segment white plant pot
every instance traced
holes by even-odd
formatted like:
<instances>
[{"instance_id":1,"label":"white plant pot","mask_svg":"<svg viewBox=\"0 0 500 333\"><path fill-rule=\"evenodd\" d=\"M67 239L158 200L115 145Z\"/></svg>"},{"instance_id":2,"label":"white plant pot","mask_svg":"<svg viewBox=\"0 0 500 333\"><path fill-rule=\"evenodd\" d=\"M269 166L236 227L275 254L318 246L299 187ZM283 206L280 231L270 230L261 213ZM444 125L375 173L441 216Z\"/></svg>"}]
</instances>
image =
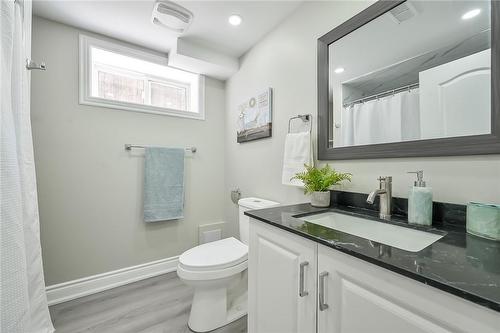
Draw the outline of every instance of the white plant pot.
<instances>
[{"instance_id":1,"label":"white plant pot","mask_svg":"<svg viewBox=\"0 0 500 333\"><path fill-rule=\"evenodd\" d=\"M330 205L330 191L320 192L321 191L316 191L312 193L311 198L311 205L315 207L329 207Z\"/></svg>"}]
</instances>

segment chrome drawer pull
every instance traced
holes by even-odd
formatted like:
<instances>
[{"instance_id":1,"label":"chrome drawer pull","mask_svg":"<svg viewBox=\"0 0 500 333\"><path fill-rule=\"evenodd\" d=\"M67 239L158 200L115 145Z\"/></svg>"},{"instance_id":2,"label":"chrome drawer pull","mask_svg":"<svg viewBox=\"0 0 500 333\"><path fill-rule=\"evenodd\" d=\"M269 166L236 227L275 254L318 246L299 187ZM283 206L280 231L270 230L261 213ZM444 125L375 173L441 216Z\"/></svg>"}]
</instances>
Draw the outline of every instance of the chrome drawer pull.
<instances>
[{"instance_id":1,"label":"chrome drawer pull","mask_svg":"<svg viewBox=\"0 0 500 333\"><path fill-rule=\"evenodd\" d=\"M305 268L308 264L309 266L309 262L305 261L301 263L300 264L299 283L299 296L302 297L307 296L308 294L308 292L304 290L305 288L305 275L304 277L305 272Z\"/></svg>"},{"instance_id":2,"label":"chrome drawer pull","mask_svg":"<svg viewBox=\"0 0 500 333\"><path fill-rule=\"evenodd\" d=\"M319 307L320 311L324 311L324 310L328 309L329 305L325 303L325 292L326 294L325 285L325 281L328 276L328 272L325 271L319 274Z\"/></svg>"}]
</instances>

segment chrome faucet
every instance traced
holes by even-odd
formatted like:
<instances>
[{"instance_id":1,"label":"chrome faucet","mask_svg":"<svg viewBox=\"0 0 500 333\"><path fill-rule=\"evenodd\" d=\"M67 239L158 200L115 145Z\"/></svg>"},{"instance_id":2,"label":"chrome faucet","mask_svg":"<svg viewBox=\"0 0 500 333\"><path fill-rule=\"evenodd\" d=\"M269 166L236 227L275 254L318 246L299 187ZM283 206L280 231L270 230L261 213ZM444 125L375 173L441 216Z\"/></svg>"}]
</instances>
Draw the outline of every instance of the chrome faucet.
<instances>
[{"instance_id":1,"label":"chrome faucet","mask_svg":"<svg viewBox=\"0 0 500 333\"><path fill-rule=\"evenodd\" d=\"M379 177L378 179L380 183L379 185L379 189L371 192L368 196L366 202L370 204L373 204L377 195L381 196L380 197L380 207L379 218L386 220L391 220L392 200L392 179L391 175L386 177Z\"/></svg>"}]
</instances>

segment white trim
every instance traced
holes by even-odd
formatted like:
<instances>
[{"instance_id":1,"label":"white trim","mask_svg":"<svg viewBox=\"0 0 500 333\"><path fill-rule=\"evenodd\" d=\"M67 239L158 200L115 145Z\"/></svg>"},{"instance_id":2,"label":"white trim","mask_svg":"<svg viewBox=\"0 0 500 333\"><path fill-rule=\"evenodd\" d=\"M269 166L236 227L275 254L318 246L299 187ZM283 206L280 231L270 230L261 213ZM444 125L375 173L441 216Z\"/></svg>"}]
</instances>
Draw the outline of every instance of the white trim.
<instances>
[{"instance_id":1,"label":"white trim","mask_svg":"<svg viewBox=\"0 0 500 333\"><path fill-rule=\"evenodd\" d=\"M90 62L91 58L91 46L110 51L127 56L132 57L151 62L168 67L168 58L164 57L135 48L129 46L119 42L106 39L100 39L84 34L79 34L79 104L109 108L137 112L162 115L180 117L199 120L205 120L205 96L204 92L205 88L205 84L204 75L191 72L176 68L176 70L198 75L198 107L196 112L170 109L144 104L139 104L116 101L92 96L90 89L90 79L89 75L91 66ZM191 100L188 105L195 105ZM158 79L165 82L164 79Z\"/></svg>"},{"instance_id":2,"label":"white trim","mask_svg":"<svg viewBox=\"0 0 500 333\"><path fill-rule=\"evenodd\" d=\"M121 269L74 280L46 287L48 303L50 305L58 304L64 302L93 294L120 286L163 274L175 271L178 263L178 256L168 258Z\"/></svg>"},{"instance_id":3,"label":"white trim","mask_svg":"<svg viewBox=\"0 0 500 333\"><path fill-rule=\"evenodd\" d=\"M147 105L128 103L118 101L114 101L102 98L94 97L88 97L87 99L79 104L101 107L116 109L135 112L151 114L155 114L167 116L173 116L191 119L201 120L205 120L204 114L194 113L196 112L182 111L158 107Z\"/></svg>"},{"instance_id":4,"label":"white trim","mask_svg":"<svg viewBox=\"0 0 500 333\"><path fill-rule=\"evenodd\" d=\"M168 66L168 56L156 52L138 48L128 44L110 38L94 37L87 34L79 33L80 46L90 46L90 45L106 50L143 60L165 66Z\"/></svg>"}]
</instances>

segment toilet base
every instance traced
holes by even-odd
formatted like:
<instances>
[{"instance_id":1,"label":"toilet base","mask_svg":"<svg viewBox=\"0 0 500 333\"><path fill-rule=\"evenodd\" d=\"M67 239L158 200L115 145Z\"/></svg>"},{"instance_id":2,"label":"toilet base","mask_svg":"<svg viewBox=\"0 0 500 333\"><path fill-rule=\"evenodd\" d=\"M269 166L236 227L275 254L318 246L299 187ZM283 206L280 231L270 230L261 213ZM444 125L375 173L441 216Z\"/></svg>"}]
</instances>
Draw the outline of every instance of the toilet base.
<instances>
[{"instance_id":1,"label":"toilet base","mask_svg":"<svg viewBox=\"0 0 500 333\"><path fill-rule=\"evenodd\" d=\"M222 323L218 323L214 325L214 328L209 329L205 328L201 328L197 326L193 327L191 323L191 316L190 314L190 319L188 322L188 326L190 330L196 333L205 333L225 326L230 324L235 321L247 315L247 312L246 301L241 305L244 305L244 310L243 308L235 309L231 309L227 312L227 316L226 320Z\"/></svg>"},{"instance_id":2,"label":"toilet base","mask_svg":"<svg viewBox=\"0 0 500 333\"><path fill-rule=\"evenodd\" d=\"M222 283L216 287L212 284L211 286L203 285L195 286L195 291L188 323L189 328L195 332L208 332L226 325L246 315L247 313L247 276L246 271L235 278L234 276L228 284Z\"/></svg>"}]
</instances>

